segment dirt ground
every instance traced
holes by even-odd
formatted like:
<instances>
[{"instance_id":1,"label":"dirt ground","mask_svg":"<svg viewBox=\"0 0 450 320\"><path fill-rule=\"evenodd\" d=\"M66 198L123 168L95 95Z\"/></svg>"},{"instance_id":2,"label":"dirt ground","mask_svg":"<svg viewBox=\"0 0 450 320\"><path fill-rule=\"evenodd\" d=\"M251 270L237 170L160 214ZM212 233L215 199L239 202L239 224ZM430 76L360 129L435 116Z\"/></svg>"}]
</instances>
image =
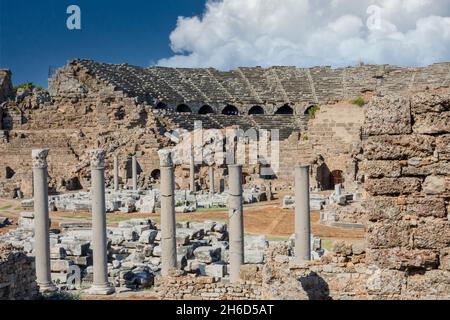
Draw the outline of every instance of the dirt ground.
<instances>
[{"instance_id":1,"label":"dirt ground","mask_svg":"<svg viewBox=\"0 0 450 320\"><path fill-rule=\"evenodd\" d=\"M269 240L280 240L287 239L294 231L294 209L281 209L278 200L273 201L255 204L244 207L244 222L246 234L257 235L266 235ZM352 230L326 226L319 224L319 211L312 211L311 216L312 234L326 240L342 239L345 240L361 240L364 236L364 232L360 230ZM177 221L200 221L211 220L223 222L227 222L227 211L222 209L208 210L193 213L177 214ZM0 199L0 216L5 216L13 220L13 225L0 229L0 232L5 232L10 229L15 228L20 212L20 202L16 200L10 200ZM58 229L60 221L83 221L92 219L89 212L51 212L50 217L52 221L52 228ZM107 213L107 219L108 225L113 226L117 225L121 221L136 218L149 218L157 222L160 222L159 213L154 214L136 213L131 214L115 213Z\"/></svg>"}]
</instances>

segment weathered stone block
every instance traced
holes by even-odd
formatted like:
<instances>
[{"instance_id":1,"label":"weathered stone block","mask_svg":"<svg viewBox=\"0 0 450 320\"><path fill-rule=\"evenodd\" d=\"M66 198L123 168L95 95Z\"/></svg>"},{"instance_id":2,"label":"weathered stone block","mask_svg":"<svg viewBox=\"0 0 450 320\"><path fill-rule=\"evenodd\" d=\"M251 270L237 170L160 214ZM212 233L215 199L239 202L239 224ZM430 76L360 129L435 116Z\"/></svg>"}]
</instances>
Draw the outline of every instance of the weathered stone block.
<instances>
[{"instance_id":1,"label":"weathered stone block","mask_svg":"<svg viewBox=\"0 0 450 320\"><path fill-rule=\"evenodd\" d=\"M433 250L416 250L400 248L394 248L392 249L372 249L367 251L366 256L366 262L368 265L373 264L381 268L401 270L414 269L421 269L430 270L436 268L439 264L439 257L437 251Z\"/></svg>"},{"instance_id":2,"label":"weathered stone block","mask_svg":"<svg viewBox=\"0 0 450 320\"><path fill-rule=\"evenodd\" d=\"M423 249L441 249L450 246L450 221L444 220L434 219L428 218L419 222L413 233L413 244L414 248Z\"/></svg>"},{"instance_id":3,"label":"weathered stone block","mask_svg":"<svg viewBox=\"0 0 450 320\"><path fill-rule=\"evenodd\" d=\"M436 151L440 160L450 160L450 135L448 134L446 135L442 135L437 137L436 140Z\"/></svg>"},{"instance_id":4,"label":"weathered stone block","mask_svg":"<svg viewBox=\"0 0 450 320\"><path fill-rule=\"evenodd\" d=\"M370 135L397 134L407 134L411 133L411 119L410 100L404 97L392 96L382 97L383 98L375 97L369 104L364 129L364 133Z\"/></svg>"},{"instance_id":5,"label":"weathered stone block","mask_svg":"<svg viewBox=\"0 0 450 320\"><path fill-rule=\"evenodd\" d=\"M139 238L139 242L142 243L149 244L153 244L156 238L158 231L156 230L144 230Z\"/></svg>"},{"instance_id":6,"label":"weathered stone block","mask_svg":"<svg viewBox=\"0 0 450 320\"><path fill-rule=\"evenodd\" d=\"M80 241L72 240L74 241L68 240L63 240L61 243L61 247L63 247L67 254L67 255L76 256L84 256L88 254L89 246L90 248L90 243L85 241Z\"/></svg>"},{"instance_id":7,"label":"weathered stone block","mask_svg":"<svg viewBox=\"0 0 450 320\"><path fill-rule=\"evenodd\" d=\"M416 115L414 119L415 121L413 127L413 132L420 134L429 134L450 133L450 112L442 112L440 113L427 113Z\"/></svg>"},{"instance_id":8,"label":"weathered stone block","mask_svg":"<svg viewBox=\"0 0 450 320\"><path fill-rule=\"evenodd\" d=\"M423 192L429 195L434 195L443 194L447 192L450 192L450 177L440 176L428 176L425 180L423 184Z\"/></svg>"},{"instance_id":9,"label":"weathered stone block","mask_svg":"<svg viewBox=\"0 0 450 320\"><path fill-rule=\"evenodd\" d=\"M440 269L448 271L450 271L450 247L449 247L442 249L440 252Z\"/></svg>"},{"instance_id":10,"label":"weathered stone block","mask_svg":"<svg viewBox=\"0 0 450 320\"><path fill-rule=\"evenodd\" d=\"M384 135L380 136L369 137L367 141L364 144L364 153L367 160L404 160L415 157L424 158L433 156L434 152L433 146L435 145L435 137L426 135L407 135L393 136Z\"/></svg>"},{"instance_id":11,"label":"weathered stone block","mask_svg":"<svg viewBox=\"0 0 450 320\"><path fill-rule=\"evenodd\" d=\"M438 113L448 111L450 110L450 97L448 93L438 93L422 92L415 95L411 97L411 111L416 114L427 113Z\"/></svg>"},{"instance_id":12,"label":"weathered stone block","mask_svg":"<svg viewBox=\"0 0 450 320\"><path fill-rule=\"evenodd\" d=\"M399 295L403 286L406 282L405 273L401 271L392 270L388 270L372 269L372 271L369 267L369 275L366 284L368 293L375 295L386 295L390 296L395 295Z\"/></svg>"},{"instance_id":13,"label":"weathered stone block","mask_svg":"<svg viewBox=\"0 0 450 320\"><path fill-rule=\"evenodd\" d=\"M411 228L410 223L406 221L396 221L392 223L381 222L373 223L369 223L367 238L369 248L387 248L402 247L406 247L410 244L410 240Z\"/></svg>"},{"instance_id":14,"label":"weathered stone block","mask_svg":"<svg viewBox=\"0 0 450 320\"><path fill-rule=\"evenodd\" d=\"M418 273L407 276L407 290L404 291L404 297L408 299L437 299L435 298L444 299L450 299L450 272L446 271L438 270L432 270L422 274Z\"/></svg>"},{"instance_id":15,"label":"weathered stone block","mask_svg":"<svg viewBox=\"0 0 450 320\"><path fill-rule=\"evenodd\" d=\"M372 178L395 178L401 176L401 167L399 161L387 161L379 160L377 161L365 161L362 165L362 171L367 177Z\"/></svg>"},{"instance_id":16,"label":"weathered stone block","mask_svg":"<svg viewBox=\"0 0 450 320\"><path fill-rule=\"evenodd\" d=\"M369 194L376 196L381 195L393 195L410 194L419 191L421 187L422 180L418 178L384 178L382 179L370 179L366 182L365 187Z\"/></svg>"},{"instance_id":17,"label":"weathered stone block","mask_svg":"<svg viewBox=\"0 0 450 320\"><path fill-rule=\"evenodd\" d=\"M442 161L436 163L426 164L429 161L424 161L423 164L415 165L409 165L402 168L402 176L418 176L439 175L450 175L450 162Z\"/></svg>"},{"instance_id":18,"label":"weathered stone block","mask_svg":"<svg viewBox=\"0 0 450 320\"><path fill-rule=\"evenodd\" d=\"M398 197L371 197L364 202L364 206L366 210L367 214L369 220L374 221L383 219L396 220L401 219L402 213L401 207L398 204Z\"/></svg>"},{"instance_id":19,"label":"weathered stone block","mask_svg":"<svg viewBox=\"0 0 450 320\"><path fill-rule=\"evenodd\" d=\"M431 197L418 198L416 197L407 197L406 202L405 215L412 215L420 217L426 217L430 216L442 218L446 216L445 202L443 198Z\"/></svg>"},{"instance_id":20,"label":"weathered stone block","mask_svg":"<svg viewBox=\"0 0 450 320\"><path fill-rule=\"evenodd\" d=\"M225 274L226 270L226 266L222 264L212 264L210 265L206 265L205 268L205 273L207 276L214 277L223 278Z\"/></svg>"},{"instance_id":21,"label":"weathered stone block","mask_svg":"<svg viewBox=\"0 0 450 320\"><path fill-rule=\"evenodd\" d=\"M198 261L206 263L210 263L215 262L220 260L220 258L221 248L205 247L198 247L198 248L194 250L194 255Z\"/></svg>"},{"instance_id":22,"label":"weathered stone block","mask_svg":"<svg viewBox=\"0 0 450 320\"><path fill-rule=\"evenodd\" d=\"M69 268L72 263L70 261L66 260L50 260L51 271L54 272L67 272Z\"/></svg>"}]
</instances>

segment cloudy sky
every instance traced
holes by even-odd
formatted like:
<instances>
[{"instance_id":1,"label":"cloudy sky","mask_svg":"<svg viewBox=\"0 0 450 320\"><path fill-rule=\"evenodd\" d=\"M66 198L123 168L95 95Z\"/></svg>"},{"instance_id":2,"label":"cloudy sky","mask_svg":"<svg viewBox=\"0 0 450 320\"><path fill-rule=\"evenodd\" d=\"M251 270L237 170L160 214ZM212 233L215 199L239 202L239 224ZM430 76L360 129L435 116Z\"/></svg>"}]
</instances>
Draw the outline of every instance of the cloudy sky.
<instances>
[{"instance_id":1,"label":"cloudy sky","mask_svg":"<svg viewBox=\"0 0 450 320\"><path fill-rule=\"evenodd\" d=\"M254 66L287 65L306 66L323 65L340 66L353 65L359 62L383 64L387 63L400 65L419 66L441 61L450 61L450 0L244 0L208 0L203 14L189 17L179 17L175 28L170 35L170 42L174 55L159 60L158 64L164 66L193 67L215 67L221 69L227 69L239 66Z\"/></svg>"},{"instance_id":2,"label":"cloudy sky","mask_svg":"<svg viewBox=\"0 0 450 320\"><path fill-rule=\"evenodd\" d=\"M418 66L450 60L450 0L151 0L42 0L38 1L20 0L0 0L0 68L12 69L14 84L31 81L36 84L46 86L48 77L52 70L65 64L71 59L82 58L111 63L126 63L146 67L154 65L192 67L214 67L225 70L239 66L295 65L301 67L320 65L342 66L354 65L358 62ZM77 4L81 11L81 30L69 30L66 25L68 5Z\"/></svg>"}]
</instances>

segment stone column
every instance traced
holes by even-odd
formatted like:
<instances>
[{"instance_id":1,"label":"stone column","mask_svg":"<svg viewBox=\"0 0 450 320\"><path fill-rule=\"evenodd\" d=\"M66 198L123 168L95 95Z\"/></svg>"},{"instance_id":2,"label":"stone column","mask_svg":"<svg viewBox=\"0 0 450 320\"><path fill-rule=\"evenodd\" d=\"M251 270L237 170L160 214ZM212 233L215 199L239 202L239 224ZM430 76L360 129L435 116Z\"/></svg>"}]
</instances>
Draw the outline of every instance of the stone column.
<instances>
[{"instance_id":1,"label":"stone column","mask_svg":"<svg viewBox=\"0 0 450 320\"><path fill-rule=\"evenodd\" d=\"M335 187L335 195L337 196L341 196L342 193L341 184L336 184Z\"/></svg>"},{"instance_id":2,"label":"stone column","mask_svg":"<svg viewBox=\"0 0 450 320\"><path fill-rule=\"evenodd\" d=\"M310 203L309 180L309 166L296 166L295 169L295 260L299 263L306 260L310 260L311 253L310 242Z\"/></svg>"},{"instance_id":3,"label":"stone column","mask_svg":"<svg viewBox=\"0 0 450 320\"><path fill-rule=\"evenodd\" d=\"M190 159L190 189L192 193L196 192L195 183L195 164L194 153L194 149L192 146L191 150Z\"/></svg>"},{"instance_id":4,"label":"stone column","mask_svg":"<svg viewBox=\"0 0 450 320\"><path fill-rule=\"evenodd\" d=\"M35 247L34 251L35 255L35 263L37 282L40 292L43 293L55 291L56 289L51 280L50 255L49 226L48 191L48 184L47 179L48 175L47 170L47 157L50 149L37 149L32 151L34 205L34 220L35 228L34 232L35 242Z\"/></svg>"},{"instance_id":5,"label":"stone column","mask_svg":"<svg viewBox=\"0 0 450 320\"><path fill-rule=\"evenodd\" d=\"M107 258L107 247L106 224L105 186L104 169L105 171L105 151L101 150L92 150L90 153L91 169L91 186L92 208L92 238L93 260L93 284L89 291L90 294L99 295L105 295L113 293L115 289L108 283Z\"/></svg>"},{"instance_id":6,"label":"stone column","mask_svg":"<svg viewBox=\"0 0 450 320\"><path fill-rule=\"evenodd\" d=\"M211 166L209 166L209 179L210 189L209 187L210 194L214 194L215 192L215 183L214 172L214 168L211 164Z\"/></svg>"},{"instance_id":7,"label":"stone column","mask_svg":"<svg viewBox=\"0 0 450 320\"><path fill-rule=\"evenodd\" d=\"M158 152L160 159L161 187L160 193L161 201L161 249L162 267L161 272L163 276L168 276L171 269L175 269L177 265L176 238L175 198L174 193L175 186L174 183L174 171L171 150L160 150Z\"/></svg>"},{"instance_id":8,"label":"stone column","mask_svg":"<svg viewBox=\"0 0 450 320\"><path fill-rule=\"evenodd\" d=\"M132 186L134 191L137 191L137 162L136 155L133 155L132 158Z\"/></svg>"},{"instance_id":9,"label":"stone column","mask_svg":"<svg viewBox=\"0 0 450 320\"><path fill-rule=\"evenodd\" d=\"M115 191L119 191L119 163L118 156L116 155L114 155L114 189Z\"/></svg>"},{"instance_id":10,"label":"stone column","mask_svg":"<svg viewBox=\"0 0 450 320\"><path fill-rule=\"evenodd\" d=\"M244 261L244 232L242 194L242 166L238 165L228 165L229 177L229 197L228 201L229 215L229 252L230 268L229 273L231 282L237 282L240 278L240 268Z\"/></svg>"}]
</instances>

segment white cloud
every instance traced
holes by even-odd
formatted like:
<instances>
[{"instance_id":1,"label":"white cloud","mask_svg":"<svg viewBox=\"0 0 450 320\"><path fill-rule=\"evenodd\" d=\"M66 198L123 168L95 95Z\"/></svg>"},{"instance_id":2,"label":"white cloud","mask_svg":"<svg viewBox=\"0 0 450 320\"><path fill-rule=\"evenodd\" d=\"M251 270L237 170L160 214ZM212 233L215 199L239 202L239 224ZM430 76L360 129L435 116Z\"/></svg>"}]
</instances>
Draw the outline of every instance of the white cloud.
<instances>
[{"instance_id":1,"label":"white cloud","mask_svg":"<svg viewBox=\"0 0 450 320\"><path fill-rule=\"evenodd\" d=\"M200 17L179 17L176 29L171 33L170 40L174 56L158 61L158 65L182 67L215 67L221 69L229 69L241 66L254 66L289 65L304 66L325 65L340 66L353 65L361 60L367 63L408 65L412 66L428 64L441 61L450 61L450 0L239 0L207 0L205 13Z\"/></svg>"}]
</instances>

